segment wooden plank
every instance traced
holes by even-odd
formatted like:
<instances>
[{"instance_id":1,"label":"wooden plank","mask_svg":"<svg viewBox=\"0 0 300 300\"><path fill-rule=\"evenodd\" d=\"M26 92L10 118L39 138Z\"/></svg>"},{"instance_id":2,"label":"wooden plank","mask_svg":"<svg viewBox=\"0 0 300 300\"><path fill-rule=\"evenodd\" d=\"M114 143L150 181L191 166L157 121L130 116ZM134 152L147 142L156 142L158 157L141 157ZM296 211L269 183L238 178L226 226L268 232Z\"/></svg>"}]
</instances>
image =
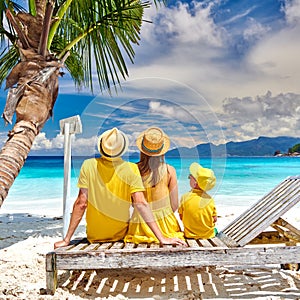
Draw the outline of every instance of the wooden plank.
<instances>
[{"instance_id":1,"label":"wooden plank","mask_svg":"<svg viewBox=\"0 0 300 300\"><path fill-rule=\"evenodd\" d=\"M121 242L117 241L116 243L115 241L111 247L111 249L122 249L124 246L124 242Z\"/></svg>"},{"instance_id":2,"label":"wooden plank","mask_svg":"<svg viewBox=\"0 0 300 300\"><path fill-rule=\"evenodd\" d=\"M227 246L222 240L217 237L215 237L211 239L211 242L217 247L221 247L225 248L223 247L227 248Z\"/></svg>"},{"instance_id":3,"label":"wooden plank","mask_svg":"<svg viewBox=\"0 0 300 300\"><path fill-rule=\"evenodd\" d=\"M156 243L151 243L150 246L150 248L155 249L161 248L160 247L160 245Z\"/></svg>"},{"instance_id":4,"label":"wooden plank","mask_svg":"<svg viewBox=\"0 0 300 300\"><path fill-rule=\"evenodd\" d=\"M135 244L133 243L125 243L124 248L125 249L131 249L135 248Z\"/></svg>"},{"instance_id":5,"label":"wooden plank","mask_svg":"<svg viewBox=\"0 0 300 300\"><path fill-rule=\"evenodd\" d=\"M103 250L108 249L112 246L112 242L106 242L102 243L99 247L98 250Z\"/></svg>"},{"instance_id":6,"label":"wooden plank","mask_svg":"<svg viewBox=\"0 0 300 300\"><path fill-rule=\"evenodd\" d=\"M210 240L204 239L198 239L198 243L199 243L203 246L201 247L206 247L209 248L214 246L208 241Z\"/></svg>"},{"instance_id":7,"label":"wooden plank","mask_svg":"<svg viewBox=\"0 0 300 300\"><path fill-rule=\"evenodd\" d=\"M287 238L281 235L280 235L278 231L266 231L261 233L248 244L274 244L283 243L283 244L289 241Z\"/></svg>"},{"instance_id":8,"label":"wooden plank","mask_svg":"<svg viewBox=\"0 0 300 300\"><path fill-rule=\"evenodd\" d=\"M280 218L274 223L276 224L285 228L286 228L295 234L296 237L297 235L299 242L300 240L300 230L295 227L285 220L281 218Z\"/></svg>"},{"instance_id":9,"label":"wooden plank","mask_svg":"<svg viewBox=\"0 0 300 300\"><path fill-rule=\"evenodd\" d=\"M194 248L199 248L199 245L196 240L192 239L186 239L186 243L187 243L189 247Z\"/></svg>"},{"instance_id":10,"label":"wooden plank","mask_svg":"<svg viewBox=\"0 0 300 300\"><path fill-rule=\"evenodd\" d=\"M56 254L53 252L46 254L46 289L48 294L50 294L54 295L55 291L57 287L57 271L56 258Z\"/></svg>"},{"instance_id":11,"label":"wooden plank","mask_svg":"<svg viewBox=\"0 0 300 300\"><path fill-rule=\"evenodd\" d=\"M66 251L70 250L76 246L77 245L70 245L56 249L56 251Z\"/></svg>"},{"instance_id":12,"label":"wooden plank","mask_svg":"<svg viewBox=\"0 0 300 300\"><path fill-rule=\"evenodd\" d=\"M222 266L231 265L244 265L298 263L300 260L300 246L288 246L282 247L278 247L262 247L217 249L211 248L180 248L167 249L163 248L158 250L149 248L145 249L120 250L88 253L74 252L70 255L60 253L56 255L56 263L58 269L92 269L147 268L175 267L206 266L213 266L218 265Z\"/></svg>"},{"instance_id":13,"label":"wooden plank","mask_svg":"<svg viewBox=\"0 0 300 300\"><path fill-rule=\"evenodd\" d=\"M72 252L81 251L85 249L88 245L87 243L81 243L70 249Z\"/></svg>"},{"instance_id":14,"label":"wooden plank","mask_svg":"<svg viewBox=\"0 0 300 300\"><path fill-rule=\"evenodd\" d=\"M93 243L88 245L86 245L88 246L84 248L84 251L90 251L97 250L100 245L99 243Z\"/></svg>"},{"instance_id":15,"label":"wooden plank","mask_svg":"<svg viewBox=\"0 0 300 300\"><path fill-rule=\"evenodd\" d=\"M141 249L146 249L148 246L148 244L146 243L141 243L137 245L137 248L139 249L143 248Z\"/></svg>"},{"instance_id":16,"label":"wooden plank","mask_svg":"<svg viewBox=\"0 0 300 300\"><path fill-rule=\"evenodd\" d=\"M165 248L170 248L168 249L173 248L177 247L170 244L165 244L160 247Z\"/></svg>"}]
</instances>

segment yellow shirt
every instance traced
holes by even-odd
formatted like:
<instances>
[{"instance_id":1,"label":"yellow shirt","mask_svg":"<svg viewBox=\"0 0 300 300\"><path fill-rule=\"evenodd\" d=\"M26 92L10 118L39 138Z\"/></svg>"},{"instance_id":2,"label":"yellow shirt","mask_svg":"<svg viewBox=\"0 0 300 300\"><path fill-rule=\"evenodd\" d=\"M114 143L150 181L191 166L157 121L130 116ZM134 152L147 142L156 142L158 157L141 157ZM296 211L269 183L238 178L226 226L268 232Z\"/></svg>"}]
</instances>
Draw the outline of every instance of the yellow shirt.
<instances>
[{"instance_id":1,"label":"yellow shirt","mask_svg":"<svg viewBox=\"0 0 300 300\"><path fill-rule=\"evenodd\" d=\"M144 191L142 180L137 165L132 163L123 161L121 158L107 159L102 157L89 159L84 161L80 171L80 175L78 181L78 187L88 189L88 204L86 214L87 230L87 238L90 242L99 241L116 241L124 238L127 231L130 216L131 194L140 191Z\"/></svg>"},{"instance_id":2,"label":"yellow shirt","mask_svg":"<svg viewBox=\"0 0 300 300\"><path fill-rule=\"evenodd\" d=\"M215 204L213 199L207 194L201 190L196 189L192 189L191 191L185 194L181 198L181 202L178 211L182 217L182 221L184 226L184 234L186 238L199 238L206 239L214 237L215 233L214 232L215 222L214 224L213 216L217 216Z\"/></svg>"}]
</instances>

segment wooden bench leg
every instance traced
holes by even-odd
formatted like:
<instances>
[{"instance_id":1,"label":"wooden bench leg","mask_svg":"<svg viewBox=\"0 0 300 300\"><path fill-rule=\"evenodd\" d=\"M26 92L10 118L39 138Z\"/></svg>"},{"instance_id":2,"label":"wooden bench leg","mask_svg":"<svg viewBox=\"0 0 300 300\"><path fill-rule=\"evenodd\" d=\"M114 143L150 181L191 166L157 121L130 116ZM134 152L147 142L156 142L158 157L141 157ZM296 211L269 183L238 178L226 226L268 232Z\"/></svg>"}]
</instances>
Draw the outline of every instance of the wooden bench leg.
<instances>
[{"instance_id":1,"label":"wooden bench leg","mask_svg":"<svg viewBox=\"0 0 300 300\"><path fill-rule=\"evenodd\" d=\"M46 289L48 294L54 295L55 291L57 287L57 277L56 258L56 254L53 252L46 254Z\"/></svg>"}]
</instances>

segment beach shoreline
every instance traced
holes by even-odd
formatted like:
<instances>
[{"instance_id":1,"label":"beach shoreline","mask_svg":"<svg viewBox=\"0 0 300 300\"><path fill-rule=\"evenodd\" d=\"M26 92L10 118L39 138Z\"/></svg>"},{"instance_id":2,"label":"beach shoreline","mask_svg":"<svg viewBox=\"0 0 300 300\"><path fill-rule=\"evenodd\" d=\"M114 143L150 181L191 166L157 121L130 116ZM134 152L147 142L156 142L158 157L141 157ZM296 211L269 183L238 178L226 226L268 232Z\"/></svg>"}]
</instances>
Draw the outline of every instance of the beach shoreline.
<instances>
[{"instance_id":1,"label":"beach shoreline","mask_svg":"<svg viewBox=\"0 0 300 300\"><path fill-rule=\"evenodd\" d=\"M69 278L67 272L59 271L59 286L54 296L44 294L46 289L45 255L53 249L54 242L62 238L63 222L62 217L50 217L26 214L0 214L0 236L5 238L0 239L0 299L6 300L11 299L25 299L29 300L46 299L163 299L250 299L300 299L300 276L299 271L282 271L279 265L273 266L262 266L245 270L220 268L188 268L179 272L175 269L155 274L148 274L144 271L139 273L119 270L118 272L106 271L100 274L88 272L73 272ZM243 207L218 207L219 217L218 225L220 229L230 222L246 208ZM300 228L300 219L299 208L294 208L284 216L296 227ZM203 292L199 284L195 290L190 290L186 287L181 287L181 283L189 278L191 286L201 277ZM73 238L85 236L85 225L81 224ZM179 279L178 288L175 291L174 278ZM239 291L235 281L240 281ZM126 284L128 289L124 292ZM92 282L87 284L92 278Z\"/></svg>"}]
</instances>

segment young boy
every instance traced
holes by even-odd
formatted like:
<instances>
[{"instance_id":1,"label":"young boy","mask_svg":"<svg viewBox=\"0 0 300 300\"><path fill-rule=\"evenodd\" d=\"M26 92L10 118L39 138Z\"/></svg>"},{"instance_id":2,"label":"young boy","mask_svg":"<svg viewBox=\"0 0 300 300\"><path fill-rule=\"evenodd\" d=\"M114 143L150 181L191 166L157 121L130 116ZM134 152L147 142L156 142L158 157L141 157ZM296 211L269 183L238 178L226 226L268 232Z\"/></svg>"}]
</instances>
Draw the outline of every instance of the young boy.
<instances>
[{"instance_id":1,"label":"young boy","mask_svg":"<svg viewBox=\"0 0 300 300\"><path fill-rule=\"evenodd\" d=\"M186 238L197 238L206 239L214 237L216 233L215 224L217 220L217 214L215 204L213 198L209 195L206 192L215 186L216 180L214 173L211 169L205 168L195 162L190 165L190 173L189 177L190 181L191 191L183 195L181 198L180 206L178 212L184 226L184 234Z\"/></svg>"}]
</instances>

